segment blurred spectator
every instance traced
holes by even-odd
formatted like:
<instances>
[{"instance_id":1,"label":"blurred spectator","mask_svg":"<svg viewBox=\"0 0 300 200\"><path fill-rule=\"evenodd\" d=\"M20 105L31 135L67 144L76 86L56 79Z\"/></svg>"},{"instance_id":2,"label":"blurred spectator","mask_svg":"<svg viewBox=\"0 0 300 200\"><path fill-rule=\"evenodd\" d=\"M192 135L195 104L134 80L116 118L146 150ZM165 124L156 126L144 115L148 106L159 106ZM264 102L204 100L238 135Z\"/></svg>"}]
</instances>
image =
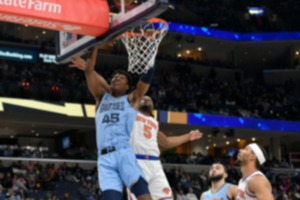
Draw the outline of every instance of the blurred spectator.
<instances>
[{"instance_id":1,"label":"blurred spectator","mask_svg":"<svg viewBox=\"0 0 300 200\"><path fill-rule=\"evenodd\" d=\"M209 114L239 116L249 118L259 118L289 120L295 120L300 119L300 99L297 85L292 81L288 81L282 85L273 86L265 85L262 81L255 78L236 80L224 80L218 77L217 73L212 73L206 77L196 74L189 66L189 62L185 62L184 64L180 63L171 71L163 71L155 74L152 86L149 91L149 95L153 98L156 109L161 110L208 113ZM3 89L4 96L27 98L40 100L85 103L91 103L94 101L87 89L84 76L80 71L74 70L64 67L60 67L49 65L39 64L33 67L24 63L13 64L5 62L1 65L8 66L8 70L14 70L11 74L4 73L0 85L6 85ZM113 69L101 67L96 69L107 78L112 75ZM16 155L20 153L19 149L12 150L8 148L2 150L4 156ZM79 151L77 156L84 158L89 154L84 146ZM36 148L32 156L35 157L43 157L44 153L42 149ZM30 153L28 150L23 152L23 156L30 157ZM197 162L193 154L190 161ZM139 80L136 75L134 80Z\"/></svg>"},{"instance_id":2,"label":"blurred spectator","mask_svg":"<svg viewBox=\"0 0 300 200\"><path fill-rule=\"evenodd\" d=\"M188 190L188 193L186 195L186 199L189 200L198 200L198 199L194 193L193 194L193 189L191 186Z\"/></svg>"},{"instance_id":3,"label":"blurred spectator","mask_svg":"<svg viewBox=\"0 0 300 200\"><path fill-rule=\"evenodd\" d=\"M176 195L176 199L179 200L188 200L186 195L184 193L182 189L180 189Z\"/></svg>"},{"instance_id":4,"label":"blurred spectator","mask_svg":"<svg viewBox=\"0 0 300 200\"><path fill-rule=\"evenodd\" d=\"M5 197L6 195L3 189L2 185L0 185L0 200L5 200Z\"/></svg>"}]
</instances>

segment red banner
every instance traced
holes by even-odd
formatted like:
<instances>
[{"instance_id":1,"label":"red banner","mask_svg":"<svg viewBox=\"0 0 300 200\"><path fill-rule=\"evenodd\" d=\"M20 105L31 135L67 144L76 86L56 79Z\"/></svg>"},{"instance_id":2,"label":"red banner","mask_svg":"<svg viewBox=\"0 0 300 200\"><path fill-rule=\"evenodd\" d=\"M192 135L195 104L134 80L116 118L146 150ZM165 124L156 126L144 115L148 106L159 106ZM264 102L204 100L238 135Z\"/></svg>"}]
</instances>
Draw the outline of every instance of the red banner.
<instances>
[{"instance_id":1,"label":"red banner","mask_svg":"<svg viewBox=\"0 0 300 200\"><path fill-rule=\"evenodd\" d=\"M109 28L109 8L106 0L0 0L0 21L4 21L21 24L25 24L42 28L75 33L83 35L99 36L105 33Z\"/></svg>"}]
</instances>

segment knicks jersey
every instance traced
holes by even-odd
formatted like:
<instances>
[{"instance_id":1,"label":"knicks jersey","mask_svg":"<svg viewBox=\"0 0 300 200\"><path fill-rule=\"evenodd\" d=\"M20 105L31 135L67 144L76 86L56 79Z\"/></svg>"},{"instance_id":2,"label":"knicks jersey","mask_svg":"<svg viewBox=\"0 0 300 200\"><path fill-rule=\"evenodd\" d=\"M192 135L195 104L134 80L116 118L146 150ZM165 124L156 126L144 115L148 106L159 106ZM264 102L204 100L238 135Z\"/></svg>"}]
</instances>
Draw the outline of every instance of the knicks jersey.
<instances>
[{"instance_id":1,"label":"knicks jersey","mask_svg":"<svg viewBox=\"0 0 300 200\"><path fill-rule=\"evenodd\" d=\"M259 171L257 171L253 173L245 179L240 179L238 186L237 200L256 200L256 198L255 194L249 191L247 187L249 181L253 176L257 176L257 175L265 177L263 173Z\"/></svg>"},{"instance_id":2,"label":"knicks jersey","mask_svg":"<svg viewBox=\"0 0 300 200\"><path fill-rule=\"evenodd\" d=\"M96 137L98 150L109 147L129 146L130 135L133 127L134 122L136 118L137 112L130 104L128 101L128 95L126 95L116 98L107 93L105 93L103 97L101 102L96 111L96 115L95 119L96 125Z\"/></svg>"},{"instance_id":3,"label":"knicks jersey","mask_svg":"<svg viewBox=\"0 0 300 200\"><path fill-rule=\"evenodd\" d=\"M216 192L215 193L211 191L211 189L205 192L203 196L204 197L203 200L229 200L231 199L227 197L227 193L228 187L231 185L228 183L226 183Z\"/></svg>"},{"instance_id":4,"label":"knicks jersey","mask_svg":"<svg viewBox=\"0 0 300 200\"><path fill-rule=\"evenodd\" d=\"M136 154L142 154L146 155L157 156L157 158L160 154L157 141L157 134L159 129L159 125L158 123L153 117L144 115L145 114L138 113L132 131L130 143L132 148Z\"/></svg>"}]
</instances>

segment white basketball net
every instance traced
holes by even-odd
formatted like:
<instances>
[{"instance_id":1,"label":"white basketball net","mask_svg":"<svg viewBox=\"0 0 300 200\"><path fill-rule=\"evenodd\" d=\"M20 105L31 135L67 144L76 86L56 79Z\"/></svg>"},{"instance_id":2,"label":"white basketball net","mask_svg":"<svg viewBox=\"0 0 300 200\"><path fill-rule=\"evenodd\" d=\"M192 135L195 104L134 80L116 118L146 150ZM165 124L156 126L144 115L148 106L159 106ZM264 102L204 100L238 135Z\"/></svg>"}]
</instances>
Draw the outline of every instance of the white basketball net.
<instances>
[{"instance_id":1,"label":"white basketball net","mask_svg":"<svg viewBox=\"0 0 300 200\"><path fill-rule=\"evenodd\" d=\"M146 73L150 68L154 66L155 60L160 42L162 41L168 30L168 24L162 20L153 19L144 23L137 27L132 29L125 33L120 36L123 43L127 49L129 62L128 69L129 72L139 74Z\"/></svg>"}]
</instances>

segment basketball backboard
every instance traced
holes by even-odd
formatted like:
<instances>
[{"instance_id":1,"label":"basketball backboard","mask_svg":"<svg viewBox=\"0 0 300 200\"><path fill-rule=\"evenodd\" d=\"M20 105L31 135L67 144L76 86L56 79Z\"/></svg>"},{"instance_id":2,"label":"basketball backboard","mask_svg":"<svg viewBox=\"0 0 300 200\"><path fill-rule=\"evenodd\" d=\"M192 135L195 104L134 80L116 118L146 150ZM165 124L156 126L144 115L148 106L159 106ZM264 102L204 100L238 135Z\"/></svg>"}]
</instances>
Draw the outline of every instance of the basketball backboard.
<instances>
[{"instance_id":1,"label":"basketball backboard","mask_svg":"<svg viewBox=\"0 0 300 200\"><path fill-rule=\"evenodd\" d=\"M152 18L157 16L163 12L168 8L169 4L168 0L147 0L141 4L131 10L127 12L118 14L117 17L112 17L110 25L110 29L104 34L100 36L96 37L88 36L84 36L80 37L75 34L63 32L59 32L57 35L56 47L57 63L65 63L70 62L73 57L80 56L86 53L87 50L92 47L111 40L117 36L138 25Z\"/></svg>"}]
</instances>

